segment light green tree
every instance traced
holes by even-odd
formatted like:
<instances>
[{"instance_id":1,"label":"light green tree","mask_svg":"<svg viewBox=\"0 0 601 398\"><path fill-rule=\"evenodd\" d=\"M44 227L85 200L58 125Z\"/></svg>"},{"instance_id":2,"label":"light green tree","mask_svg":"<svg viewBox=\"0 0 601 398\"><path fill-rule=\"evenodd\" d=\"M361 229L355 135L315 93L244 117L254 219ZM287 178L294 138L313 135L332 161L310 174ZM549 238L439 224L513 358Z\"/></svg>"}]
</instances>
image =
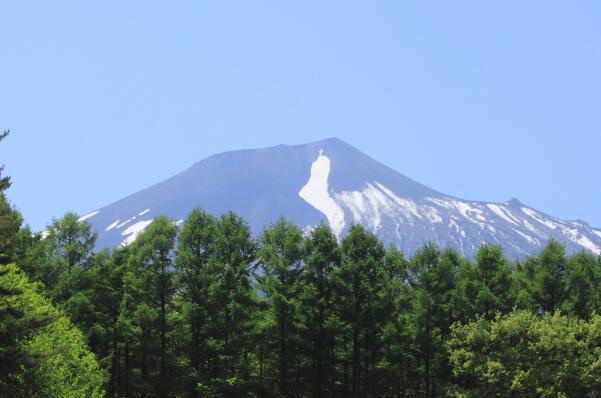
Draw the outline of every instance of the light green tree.
<instances>
[{"instance_id":1,"label":"light green tree","mask_svg":"<svg viewBox=\"0 0 601 398\"><path fill-rule=\"evenodd\" d=\"M20 374L13 374L12 378L23 382L31 383L29 393L31 397L57 398L104 397L103 384L105 376L96 361L94 354L88 350L83 334L58 310L41 294L39 284L29 282L26 275L15 265L7 265L0 268L0 289L17 289L19 294L0 296L0 308L9 306L29 316L36 316L49 319L44 326L25 336L19 342L26 353L40 359L33 368L20 367Z\"/></svg>"}]
</instances>

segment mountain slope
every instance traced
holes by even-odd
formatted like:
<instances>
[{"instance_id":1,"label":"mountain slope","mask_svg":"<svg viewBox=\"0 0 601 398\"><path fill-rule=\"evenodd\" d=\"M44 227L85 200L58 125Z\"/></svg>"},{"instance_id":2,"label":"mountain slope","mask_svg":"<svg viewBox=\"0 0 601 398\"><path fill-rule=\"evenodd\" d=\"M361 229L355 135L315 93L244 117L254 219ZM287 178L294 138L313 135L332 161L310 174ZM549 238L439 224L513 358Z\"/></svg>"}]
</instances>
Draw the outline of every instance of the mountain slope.
<instances>
[{"instance_id":1,"label":"mountain slope","mask_svg":"<svg viewBox=\"0 0 601 398\"><path fill-rule=\"evenodd\" d=\"M516 200L503 203L489 203L464 200L437 192L383 165L342 141L334 138L305 145L290 146L282 145L270 148L229 152L212 156L173 177L82 217L90 221L99 234L98 248L130 243L158 215L165 214L180 224L192 209L197 206L217 215L231 210L248 220L255 234L283 215L306 230L325 221L339 237L354 223L361 223L387 243L397 245L410 255L426 241L431 241L442 247L454 247L465 256L473 256L483 242L499 243L510 257L521 257L537 252L551 237L562 242L570 253L585 249L601 255L601 231L583 222L563 221L528 207Z\"/></svg>"}]
</instances>

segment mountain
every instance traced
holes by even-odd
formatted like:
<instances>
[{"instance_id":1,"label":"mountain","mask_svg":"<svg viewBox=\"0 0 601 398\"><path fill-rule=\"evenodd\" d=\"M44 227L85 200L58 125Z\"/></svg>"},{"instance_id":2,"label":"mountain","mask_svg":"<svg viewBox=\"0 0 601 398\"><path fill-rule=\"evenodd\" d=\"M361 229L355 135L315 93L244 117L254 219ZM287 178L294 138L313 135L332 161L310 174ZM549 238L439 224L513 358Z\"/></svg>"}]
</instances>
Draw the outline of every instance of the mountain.
<instances>
[{"instance_id":1,"label":"mountain","mask_svg":"<svg viewBox=\"0 0 601 398\"><path fill-rule=\"evenodd\" d=\"M307 231L325 221L340 238L352 223L361 223L376 234L387 244L395 244L410 255L428 240L442 247L454 247L463 255L473 257L483 242L500 243L509 257L517 258L536 253L552 238L564 244L570 253L585 250L601 255L601 231L581 221L564 221L529 207L514 199L501 203L491 203L461 199L435 191L385 166L339 139L333 138L304 145L280 145L271 148L235 151L215 155L195 164L185 171L157 184L84 216L79 220L88 220L98 232L98 249L133 242L138 234L158 215L167 215L180 225L195 206L216 215L232 211L247 219L255 235L283 215Z\"/></svg>"}]
</instances>

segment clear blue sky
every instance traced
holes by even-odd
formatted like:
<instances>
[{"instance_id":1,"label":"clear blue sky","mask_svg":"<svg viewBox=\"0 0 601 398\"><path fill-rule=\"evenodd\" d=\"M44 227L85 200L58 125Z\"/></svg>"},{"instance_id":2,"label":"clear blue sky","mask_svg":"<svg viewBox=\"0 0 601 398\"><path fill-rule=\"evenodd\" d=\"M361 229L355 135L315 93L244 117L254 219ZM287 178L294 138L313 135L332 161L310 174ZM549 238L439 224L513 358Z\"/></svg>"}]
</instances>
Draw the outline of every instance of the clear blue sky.
<instances>
[{"instance_id":1,"label":"clear blue sky","mask_svg":"<svg viewBox=\"0 0 601 398\"><path fill-rule=\"evenodd\" d=\"M112 202L170 176L214 153L243 148L304 143L332 136L339 137L400 172L442 192L469 199L504 201L512 197L550 214L569 219L582 219L601 227L601 1L342 1L260 1L88 2L4 1L0 6L0 128L12 128L12 136L0 146L0 159L15 182L8 194L35 230L68 210L84 213Z\"/></svg>"}]
</instances>

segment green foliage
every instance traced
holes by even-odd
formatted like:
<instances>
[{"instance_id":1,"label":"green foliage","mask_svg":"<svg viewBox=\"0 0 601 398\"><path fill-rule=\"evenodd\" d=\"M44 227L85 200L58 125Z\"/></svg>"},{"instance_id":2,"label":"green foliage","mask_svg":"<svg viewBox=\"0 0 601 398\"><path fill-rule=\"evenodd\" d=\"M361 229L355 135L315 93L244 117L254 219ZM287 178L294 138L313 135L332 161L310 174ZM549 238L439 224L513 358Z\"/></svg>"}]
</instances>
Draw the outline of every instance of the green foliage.
<instances>
[{"instance_id":1,"label":"green foliage","mask_svg":"<svg viewBox=\"0 0 601 398\"><path fill-rule=\"evenodd\" d=\"M335 302L335 287L332 277L333 273L340 261L340 252L338 243L335 237L328 227L322 225L313 229L305 241L304 256L304 265L299 283L298 314L300 319L297 326L299 331L299 339L302 353L306 354L306 359L300 371L304 376L305 384L299 387L312 392L314 397L332 396L335 389L334 385L336 380L336 357L335 342L337 330L340 324L337 314L334 310Z\"/></svg>"},{"instance_id":2,"label":"green foliage","mask_svg":"<svg viewBox=\"0 0 601 398\"><path fill-rule=\"evenodd\" d=\"M34 365L24 362L16 374L12 372L10 379L27 383L28 397L102 397L104 393L102 387L104 375L97 365L94 355L88 351L84 337L80 331L45 298L40 294L38 286L27 281L27 276L14 265L7 265L0 270L0 288L4 290L9 289L18 289L19 294L1 296L0 306L4 307L9 306L25 314L30 319L47 319L42 322L43 326L37 327L32 333L22 334L17 340L24 352L31 356L39 358Z\"/></svg>"},{"instance_id":3,"label":"green foliage","mask_svg":"<svg viewBox=\"0 0 601 398\"><path fill-rule=\"evenodd\" d=\"M452 326L452 336L447 345L450 363L458 386L454 392L455 397L597 397L601 388L601 367L599 366L601 355L600 337L601 317L594 315L589 322L561 315L558 311L541 317L521 309L504 316L498 315L491 321L481 318L467 324L458 323Z\"/></svg>"},{"instance_id":4,"label":"green foliage","mask_svg":"<svg viewBox=\"0 0 601 398\"><path fill-rule=\"evenodd\" d=\"M341 246L341 263L334 273L334 282L336 286L336 304L340 322L340 330L337 336L339 347L339 359L342 363L342 393L355 397L375 394L378 387L376 382L382 354L381 348L382 330L386 318L384 303L380 294L383 280L385 250L378 239L359 225L352 225Z\"/></svg>"},{"instance_id":5,"label":"green foliage","mask_svg":"<svg viewBox=\"0 0 601 398\"><path fill-rule=\"evenodd\" d=\"M130 249L127 270L124 283L124 303L126 307L123 315L129 315L133 321L130 325L133 330L131 336L138 344L142 382L145 391L152 391L159 397L165 397L168 393L175 360L169 348L168 335L172 326L168 321L167 311L173 297L174 289L172 277L173 268L172 255L177 229L171 220L165 217L157 217L136 240Z\"/></svg>"},{"instance_id":6,"label":"green foliage","mask_svg":"<svg viewBox=\"0 0 601 398\"><path fill-rule=\"evenodd\" d=\"M23 234L21 234L22 217L10 204L3 193L0 190L0 264L6 264L16 262L19 258L19 251L23 238Z\"/></svg>"},{"instance_id":7,"label":"green foliage","mask_svg":"<svg viewBox=\"0 0 601 398\"><path fill-rule=\"evenodd\" d=\"M282 218L270 228L266 229L260 239L260 247L258 254L264 273L260 278L260 289L266 294L270 304L269 312L273 319L271 327L263 330L275 344L267 349L272 350L276 359L274 365L277 370L278 390L280 396L286 397L299 395L297 391L301 386L294 382L300 379L297 355L300 349L299 328L299 304L298 299L301 287L300 281L302 269L304 242L302 232L295 226Z\"/></svg>"},{"instance_id":8,"label":"green foliage","mask_svg":"<svg viewBox=\"0 0 601 398\"><path fill-rule=\"evenodd\" d=\"M601 258L588 253L582 252L576 254L568 259L565 279L566 287L564 307L567 311L583 319L589 319L594 313L601 314Z\"/></svg>"},{"instance_id":9,"label":"green foliage","mask_svg":"<svg viewBox=\"0 0 601 398\"><path fill-rule=\"evenodd\" d=\"M476 314L482 314L487 319L491 319L499 311L506 312L511 309L512 305L511 292L511 273L508 265L500 246L496 246L489 244L484 244L477 253L476 258L476 276L478 292L476 296Z\"/></svg>"},{"instance_id":10,"label":"green foliage","mask_svg":"<svg viewBox=\"0 0 601 398\"><path fill-rule=\"evenodd\" d=\"M531 257L518 264L518 268L515 277L517 286L515 290L517 298L516 303L520 308L527 308L536 311L541 312L545 311L552 312L562 307L566 294L566 266L565 249L558 242L551 240L537 257Z\"/></svg>"},{"instance_id":11,"label":"green foliage","mask_svg":"<svg viewBox=\"0 0 601 398\"><path fill-rule=\"evenodd\" d=\"M179 237L175 267L175 282L178 287L178 297L175 304L178 318L177 326L181 347L186 354L181 360L185 362L189 370L184 374L184 382L187 386L190 396L210 395L209 361L217 355L209 346L210 330L209 325L210 319L215 317L215 297L213 293L217 291L219 265L216 260L216 248L215 239L218 229L217 220L212 216L198 209L194 209L186 219Z\"/></svg>"}]
</instances>

